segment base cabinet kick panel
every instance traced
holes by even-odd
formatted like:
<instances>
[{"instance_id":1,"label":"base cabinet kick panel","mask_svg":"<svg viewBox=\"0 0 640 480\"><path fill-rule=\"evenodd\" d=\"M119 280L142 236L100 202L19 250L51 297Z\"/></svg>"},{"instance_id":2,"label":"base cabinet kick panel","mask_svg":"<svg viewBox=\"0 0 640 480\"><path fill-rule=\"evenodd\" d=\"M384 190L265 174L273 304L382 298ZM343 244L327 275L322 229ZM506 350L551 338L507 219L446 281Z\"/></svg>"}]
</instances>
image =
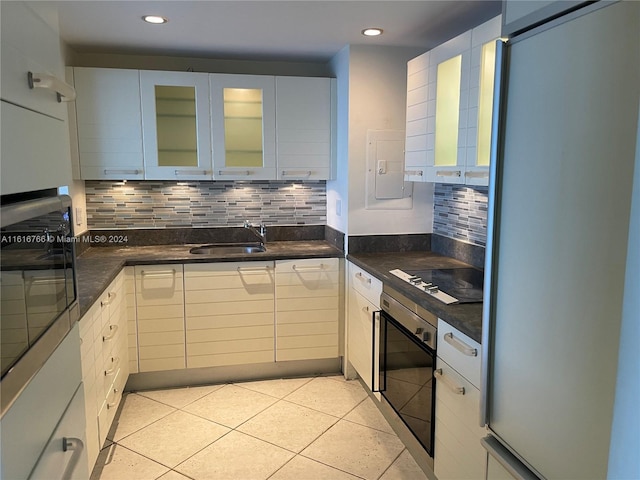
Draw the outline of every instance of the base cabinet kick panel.
<instances>
[{"instance_id":1,"label":"base cabinet kick panel","mask_svg":"<svg viewBox=\"0 0 640 480\"><path fill-rule=\"evenodd\" d=\"M320 259L301 259L276 261L276 361L331 358L339 357L339 308L340 264L338 258L322 258Z\"/></svg>"},{"instance_id":2,"label":"base cabinet kick panel","mask_svg":"<svg viewBox=\"0 0 640 480\"><path fill-rule=\"evenodd\" d=\"M267 262L232 262L188 264L184 265L186 332L186 362L188 368L265 363L274 361L274 270L273 261Z\"/></svg>"}]
</instances>

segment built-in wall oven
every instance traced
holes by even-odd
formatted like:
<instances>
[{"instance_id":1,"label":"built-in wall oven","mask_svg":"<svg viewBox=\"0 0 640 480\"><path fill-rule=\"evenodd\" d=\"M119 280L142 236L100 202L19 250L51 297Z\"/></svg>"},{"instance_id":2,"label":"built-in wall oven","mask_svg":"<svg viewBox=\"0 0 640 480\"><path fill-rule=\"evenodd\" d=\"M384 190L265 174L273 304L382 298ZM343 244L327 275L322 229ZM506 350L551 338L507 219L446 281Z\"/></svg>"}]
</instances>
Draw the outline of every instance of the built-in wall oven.
<instances>
[{"instance_id":1,"label":"built-in wall oven","mask_svg":"<svg viewBox=\"0 0 640 480\"><path fill-rule=\"evenodd\" d=\"M1 411L3 415L59 345L78 319L79 312L77 301L75 270L75 248L71 224L71 197L58 195L17 201L3 197L0 215L1 230L0 253L0 305L1 377Z\"/></svg>"},{"instance_id":2,"label":"built-in wall oven","mask_svg":"<svg viewBox=\"0 0 640 480\"><path fill-rule=\"evenodd\" d=\"M389 404L431 457L433 457L435 414L435 384L433 377L436 361L437 318L408 299L403 295L385 285L381 297L379 348L379 391Z\"/></svg>"}]
</instances>

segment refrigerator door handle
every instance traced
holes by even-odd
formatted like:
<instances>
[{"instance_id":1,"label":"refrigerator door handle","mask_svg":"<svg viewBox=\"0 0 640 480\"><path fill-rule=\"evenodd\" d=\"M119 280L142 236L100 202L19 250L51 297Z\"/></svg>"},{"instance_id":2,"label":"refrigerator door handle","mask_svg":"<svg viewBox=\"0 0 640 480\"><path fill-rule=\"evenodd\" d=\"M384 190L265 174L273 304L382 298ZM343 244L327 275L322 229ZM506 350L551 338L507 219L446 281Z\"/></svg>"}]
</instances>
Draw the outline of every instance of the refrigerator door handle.
<instances>
[{"instance_id":1,"label":"refrigerator door handle","mask_svg":"<svg viewBox=\"0 0 640 480\"><path fill-rule=\"evenodd\" d=\"M494 459L517 480L540 480L540 478L533 473L521 462L498 441L495 437L488 435L480 440L481 444Z\"/></svg>"},{"instance_id":2,"label":"refrigerator door handle","mask_svg":"<svg viewBox=\"0 0 640 480\"><path fill-rule=\"evenodd\" d=\"M501 120L506 103L506 88L507 56L505 50L507 40L498 38L496 45L495 73L490 147L490 162L487 231L487 239L485 259L482 328L481 370L480 407L480 426L489 425L489 402L490 372L491 330L492 303L491 298L495 281L492 275L494 267L494 256L497 246L493 241L499 230L499 219L496 214L499 210L499 198L496 194L500 187L500 171L498 164L501 158L500 151L502 147Z\"/></svg>"}]
</instances>

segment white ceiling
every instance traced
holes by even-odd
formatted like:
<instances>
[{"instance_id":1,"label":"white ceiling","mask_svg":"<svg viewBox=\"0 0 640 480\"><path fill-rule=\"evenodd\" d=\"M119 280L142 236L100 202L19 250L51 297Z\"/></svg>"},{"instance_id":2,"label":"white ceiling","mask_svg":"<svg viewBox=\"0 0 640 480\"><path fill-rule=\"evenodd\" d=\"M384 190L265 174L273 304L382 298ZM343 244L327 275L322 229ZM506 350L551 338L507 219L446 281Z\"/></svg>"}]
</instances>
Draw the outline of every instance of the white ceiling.
<instances>
[{"instance_id":1,"label":"white ceiling","mask_svg":"<svg viewBox=\"0 0 640 480\"><path fill-rule=\"evenodd\" d=\"M78 1L46 1L47 7L58 6L61 38L77 53L111 53L267 60L326 62L346 44L366 44L430 48L500 13L500 1L475 0L471 1L437 0L417 1L382 1L242 0L223 1L211 0L125 1L82 0ZM145 14L156 14L170 18L166 25L146 25L140 18ZM384 29L382 37L368 38L361 35L361 29L376 25Z\"/></svg>"}]
</instances>

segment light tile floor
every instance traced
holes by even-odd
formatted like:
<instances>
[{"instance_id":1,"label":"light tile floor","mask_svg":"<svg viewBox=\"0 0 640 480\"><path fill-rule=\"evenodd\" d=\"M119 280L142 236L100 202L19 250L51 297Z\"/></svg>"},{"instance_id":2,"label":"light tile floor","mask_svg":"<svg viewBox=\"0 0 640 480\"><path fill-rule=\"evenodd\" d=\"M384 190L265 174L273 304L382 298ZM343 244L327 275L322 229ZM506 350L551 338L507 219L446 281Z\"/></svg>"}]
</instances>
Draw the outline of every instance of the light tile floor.
<instances>
[{"instance_id":1,"label":"light tile floor","mask_svg":"<svg viewBox=\"0 0 640 480\"><path fill-rule=\"evenodd\" d=\"M201 480L423 480L427 479L358 381L345 381L342 376L316 377L250 382L132 393L125 396L123 406L92 473L91 480L184 480L188 479Z\"/></svg>"}]
</instances>

